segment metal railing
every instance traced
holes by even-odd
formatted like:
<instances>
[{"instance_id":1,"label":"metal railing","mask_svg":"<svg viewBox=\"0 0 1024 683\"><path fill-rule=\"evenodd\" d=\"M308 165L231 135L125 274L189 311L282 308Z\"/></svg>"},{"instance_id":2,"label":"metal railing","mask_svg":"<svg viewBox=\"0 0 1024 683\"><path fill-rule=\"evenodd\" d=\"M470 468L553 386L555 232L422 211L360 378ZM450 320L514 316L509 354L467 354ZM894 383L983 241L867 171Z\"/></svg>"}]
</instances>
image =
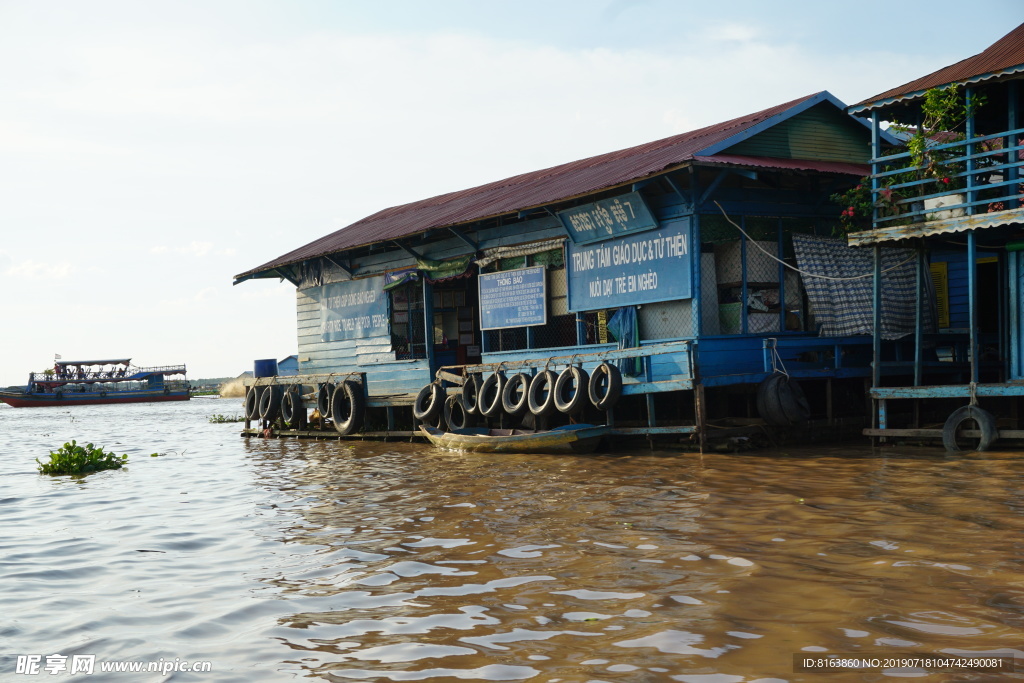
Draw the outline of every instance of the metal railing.
<instances>
[{"instance_id":1,"label":"metal railing","mask_svg":"<svg viewBox=\"0 0 1024 683\"><path fill-rule=\"evenodd\" d=\"M874 207L873 225L880 227L948 218L955 218L968 214L988 213L1019 208L1024 198L1021 169L1024 164L1024 127L987 135L978 135L940 144L928 144L925 154L927 166L917 166L910 151L872 159L872 199Z\"/></svg>"}]
</instances>

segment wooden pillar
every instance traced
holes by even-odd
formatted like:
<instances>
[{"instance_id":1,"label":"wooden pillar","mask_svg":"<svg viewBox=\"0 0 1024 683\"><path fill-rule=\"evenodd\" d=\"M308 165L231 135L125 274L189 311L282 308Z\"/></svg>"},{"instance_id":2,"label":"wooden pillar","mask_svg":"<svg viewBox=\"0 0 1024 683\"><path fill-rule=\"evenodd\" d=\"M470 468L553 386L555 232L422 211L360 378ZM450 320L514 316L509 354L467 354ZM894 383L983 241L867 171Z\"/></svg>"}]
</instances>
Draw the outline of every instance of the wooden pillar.
<instances>
[{"instance_id":1,"label":"wooden pillar","mask_svg":"<svg viewBox=\"0 0 1024 683\"><path fill-rule=\"evenodd\" d=\"M977 289L976 246L975 230L970 230L967 234L967 253L969 312L969 352L971 368L971 382L976 383L979 377L978 340L977 327Z\"/></svg>"},{"instance_id":2,"label":"wooden pillar","mask_svg":"<svg viewBox=\"0 0 1024 683\"><path fill-rule=\"evenodd\" d=\"M703 333L703 325L702 321L703 313L702 277L701 262L702 255L701 248L701 227L698 188L698 178L696 168L690 167L690 193L693 210L691 221L691 238L692 242L690 246L691 266L691 286L692 290L691 305L691 336L698 337ZM717 314L717 310L710 313Z\"/></svg>"},{"instance_id":3,"label":"wooden pillar","mask_svg":"<svg viewBox=\"0 0 1024 683\"><path fill-rule=\"evenodd\" d=\"M433 298L432 294L433 288L427 281L425 276L422 283L423 295L424 327L425 355L432 378L435 369L434 344L434 319ZM410 338L410 346L412 346L412 341Z\"/></svg>"}]
</instances>

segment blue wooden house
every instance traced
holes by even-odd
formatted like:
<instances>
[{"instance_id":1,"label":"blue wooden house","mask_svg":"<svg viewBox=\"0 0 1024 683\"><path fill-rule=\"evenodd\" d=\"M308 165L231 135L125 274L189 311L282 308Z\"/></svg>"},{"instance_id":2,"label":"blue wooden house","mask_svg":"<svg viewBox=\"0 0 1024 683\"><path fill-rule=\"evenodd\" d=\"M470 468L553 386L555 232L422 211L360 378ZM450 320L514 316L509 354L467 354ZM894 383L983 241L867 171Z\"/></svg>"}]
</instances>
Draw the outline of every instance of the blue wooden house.
<instances>
[{"instance_id":1,"label":"blue wooden house","mask_svg":"<svg viewBox=\"0 0 1024 683\"><path fill-rule=\"evenodd\" d=\"M850 234L849 245L872 250L875 267L874 299L873 426L864 433L881 440L897 437L942 438L950 451L969 447L985 450L996 438L1019 437L1018 399L1024 392L1024 346L1022 340L1022 266L1019 249L1024 248L1024 190L1021 168L1024 163L1024 136L1020 76L1024 71L1024 28L1023 24L979 54L851 106L850 113L870 120L874 134L871 185L876 208L871 229ZM911 308L915 325L900 357L887 359L881 348L888 299L881 278L883 248L903 248L915 259L917 287ZM886 149L881 139L883 126L897 120L924 143L924 155L915 157L911 150ZM963 123L955 128L930 127L941 98L947 98L950 123Z\"/></svg>"},{"instance_id":2,"label":"blue wooden house","mask_svg":"<svg viewBox=\"0 0 1024 683\"><path fill-rule=\"evenodd\" d=\"M822 92L694 131L384 210L235 276L235 284L254 278L283 278L296 286L299 375L265 383L301 386L300 395L348 378L359 385L368 409L364 434L411 434L411 407L421 389L439 378L450 393L476 374L523 372L528 375L575 366L591 371L605 361L622 368L622 399L613 411L590 418L611 424L615 433L693 435L702 442L709 419L728 416L753 420L766 411L756 392L766 379L782 373L810 396L811 417L831 418L844 402L858 403L870 372L871 338L865 334L823 337L801 275L795 272L794 240L831 236L840 209L828 198L869 173L871 129L828 92ZM763 415L769 422L786 423L788 419Z\"/></svg>"}]
</instances>

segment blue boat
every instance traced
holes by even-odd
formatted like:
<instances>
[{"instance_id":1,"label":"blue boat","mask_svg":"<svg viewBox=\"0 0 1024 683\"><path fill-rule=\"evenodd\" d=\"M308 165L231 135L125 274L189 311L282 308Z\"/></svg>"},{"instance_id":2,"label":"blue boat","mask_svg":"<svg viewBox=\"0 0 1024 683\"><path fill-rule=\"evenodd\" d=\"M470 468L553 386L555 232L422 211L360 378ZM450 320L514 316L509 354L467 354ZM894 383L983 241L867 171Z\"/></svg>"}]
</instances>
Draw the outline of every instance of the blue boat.
<instances>
[{"instance_id":1,"label":"blue boat","mask_svg":"<svg viewBox=\"0 0 1024 683\"><path fill-rule=\"evenodd\" d=\"M132 366L130 358L76 361L56 361L53 368L41 373L31 372L27 384L21 392L0 391L0 399L14 407L35 407L89 405L190 400L190 386L185 378L186 368L184 364L167 366L141 368ZM179 375L181 379L170 379Z\"/></svg>"}]
</instances>

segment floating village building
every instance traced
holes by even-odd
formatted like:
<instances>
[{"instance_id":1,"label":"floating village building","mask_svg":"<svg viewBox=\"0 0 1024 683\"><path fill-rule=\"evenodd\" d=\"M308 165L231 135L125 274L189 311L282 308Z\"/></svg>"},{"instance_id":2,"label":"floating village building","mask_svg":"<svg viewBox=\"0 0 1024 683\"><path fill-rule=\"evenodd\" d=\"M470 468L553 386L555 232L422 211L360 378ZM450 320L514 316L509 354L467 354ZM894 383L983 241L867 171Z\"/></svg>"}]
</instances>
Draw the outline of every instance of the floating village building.
<instances>
[{"instance_id":1,"label":"floating village building","mask_svg":"<svg viewBox=\"0 0 1024 683\"><path fill-rule=\"evenodd\" d=\"M869 229L850 233L849 244L874 254L872 403L873 424L864 432L876 439L942 437L948 450L985 449L998 438L1021 438L1019 400L1024 393L1024 267L1020 257L1024 244L1024 116L1021 80L1024 75L1024 23L983 52L854 105L848 111L871 122L874 135L870 189L874 210ZM905 296L898 302L881 280L888 261L883 248L897 247L888 258L915 262L914 300L908 309ZM896 358L887 358L881 348L895 314L914 327ZM882 126L896 120L906 125L904 136L919 144L887 150L882 139Z\"/></svg>"},{"instance_id":2,"label":"floating village building","mask_svg":"<svg viewBox=\"0 0 1024 683\"><path fill-rule=\"evenodd\" d=\"M612 433L689 439L703 445L711 422L721 418L785 426L810 419L832 420L845 411L867 415L864 394L872 374L870 252L849 248L833 235L841 209L829 198L856 185L870 171L872 134L876 151L898 141L856 116L828 92L821 92L695 131L384 210L235 276L235 284L255 278L284 278L296 286L298 375L257 378L247 397L247 414L269 429L280 405L286 408L282 434L315 435L332 423L340 434L409 436L423 416L417 402L438 386L442 395L477 393L492 374L548 378L574 367L591 372L614 363L621 377L621 398L614 407L577 406L570 415L541 416L549 425L572 419L610 425ZM858 277L818 286L809 273L828 271L837 249L851 256ZM912 261L884 274L915 284ZM875 353L895 357L895 343L875 341ZM509 425L519 420L498 409L491 423ZM855 299L860 326L843 326ZM578 373L567 384L570 392L587 392ZM319 410L307 421L307 405L316 394Z\"/></svg>"}]
</instances>

